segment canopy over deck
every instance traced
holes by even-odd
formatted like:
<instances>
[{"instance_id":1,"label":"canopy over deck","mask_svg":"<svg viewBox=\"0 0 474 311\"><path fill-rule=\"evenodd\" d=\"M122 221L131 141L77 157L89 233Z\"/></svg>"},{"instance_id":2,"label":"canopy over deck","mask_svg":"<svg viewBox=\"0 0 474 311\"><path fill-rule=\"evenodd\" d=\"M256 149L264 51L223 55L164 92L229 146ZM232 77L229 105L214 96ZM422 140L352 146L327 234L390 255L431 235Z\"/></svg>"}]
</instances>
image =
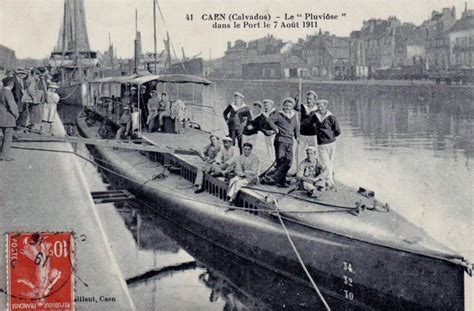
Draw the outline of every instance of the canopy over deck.
<instances>
[{"instance_id":1,"label":"canopy over deck","mask_svg":"<svg viewBox=\"0 0 474 311\"><path fill-rule=\"evenodd\" d=\"M205 85L210 85L214 83L204 78L195 76L178 74L171 74L169 75L153 75L138 77L125 82L140 85L151 81L155 81L163 83L171 83L180 84L189 83Z\"/></svg>"}]
</instances>

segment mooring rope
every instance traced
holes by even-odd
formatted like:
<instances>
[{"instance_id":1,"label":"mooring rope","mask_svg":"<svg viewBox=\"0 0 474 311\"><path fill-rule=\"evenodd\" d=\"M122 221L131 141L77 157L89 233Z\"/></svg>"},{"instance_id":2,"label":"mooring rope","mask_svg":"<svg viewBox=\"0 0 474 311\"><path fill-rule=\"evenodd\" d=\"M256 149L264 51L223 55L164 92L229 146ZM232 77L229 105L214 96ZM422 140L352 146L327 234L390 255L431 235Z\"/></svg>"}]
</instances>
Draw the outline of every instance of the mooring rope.
<instances>
[{"instance_id":1,"label":"mooring rope","mask_svg":"<svg viewBox=\"0 0 474 311\"><path fill-rule=\"evenodd\" d=\"M305 273L323 304L325 306L326 310L330 311L331 310L324 297L320 291L314 280L308 270L301 257L292 239L280 214L277 201L274 201L274 207L275 211L280 223L283 228L291 246L298 259L299 262Z\"/></svg>"}]
</instances>

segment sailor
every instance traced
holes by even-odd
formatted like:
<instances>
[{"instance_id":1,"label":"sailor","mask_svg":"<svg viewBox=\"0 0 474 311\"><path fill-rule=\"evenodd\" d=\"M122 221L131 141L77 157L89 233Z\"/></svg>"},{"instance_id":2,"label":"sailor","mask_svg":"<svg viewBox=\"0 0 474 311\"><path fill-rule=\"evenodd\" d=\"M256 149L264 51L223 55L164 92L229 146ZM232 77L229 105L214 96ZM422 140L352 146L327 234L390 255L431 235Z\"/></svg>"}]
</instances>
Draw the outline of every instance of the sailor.
<instances>
[{"instance_id":1,"label":"sailor","mask_svg":"<svg viewBox=\"0 0 474 311\"><path fill-rule=\"evenodd\" d=\"M11 142L12 140L13 130L16 125L16 121L19 115L17 105L15 101L13 96L12 91L14 84L14 78L3 79L4 86L0 91L0 129L3 134L2 142L0 148L0 161L11 161L14 159L9 156Z\"/></svg>"},{"instance_id":2,"label":"sailor","mask_svg":"<svg viewBox=\"0 0 474 311\"><path fill-rule=\"evenodd\" d=\"M317 112L312 115L313 124L315 125L318 142L319 159L326 165L329 175L328 177L329 187L335 187L334 178L334 161L336 146L336 139L341 133L341 131L336 117L327 109L328 101L324 99L316 100L317 109L318 108Z\"/></svg>"},{"instance_id":3,"label":"sailor","mask_svg":"<svg viewBox=\"0 0 474 311\"><path fill-rule=\"evenodd\" d=\"M209 139L210 143L203 148L203 150L198 152L199 157L204 161L204 166L198 167L196 177L194 184L196 188L195 193L200 193L206 191L202 186L204 179L204 172L209 172L212 164L216 158L222 147L220 143L219 138L215 135L210 135Z\"/></svg>"},{"instance_id":4,"label":"sailor","mask_svg":"<svg viewBox=\"0 0 474 311\"><path fill-rule=\"evenodd\" d=\"M222 139L223 141L223 147L222 147L213 161L211 161L212 164L210 170L211 176L218 177L226 175L233 171L235 166L235 162L239 156L239 151L236 147L232 145L232 138L227 136Z\"/></svg>"},{"instance_id":5,"label":"sailor","mask_svg":"<svg viewBox=\"0 0 474 311\"><path fill-rule=\"evenodd\" d=\"M130 93L129 95L127 104L131 107L134 107L138 105L138 101L137 88L135 87L131 87L130 89Z\"/></svg>"},{"instance_id":6,"label":"sailor","mask_svg":"<svg viewBox=\"0 0 474 311\"><path fill-rule=\"evenodd\" d=\"M262 179L262 183L271 184L275 184L279 187L283 188L287 188L289 184L286 184L286 176L291 167L293 159L293 141L295 137L299 144L299 136L300 136L296 114L294 110L295 102L293 98L288 97L283 100L283 109L274 114L266 120L268 124L276 134L274 141L276 160L276 169L272 173L268 174Z\"/></svg>"},{"instance_id":7,"label":"sailor","mask_svg":"<svg viewBox=\"0 0 474 311\"><path fill-rule=\"evenodd\" d=\"M126 137L127 136L131 133L132 120L132 116L130 110L130 106L126 105L128 106L124 106L124 110L120 118L119 123L120 127L117 132L116 135L116 140L119 141L123 133Z\"/></svg>"},{"instance_id":8,"label":"sailor","mask_svg":"<svg viewBox=\"0 0 474 311\"><path fill-rule=\"evenodd\" d=\"M233 203L237 194L243 186L257 183L258 175L259 164L259 160L257 156L252 153L253 145L247 142L243 144L243 154L236 160L235 167L234 171L236 176L231 179L229 183L228 193L228 197L229 203Z\"/></svg>"},{"instance_id":9,"label":"sailor","mask_svg":"<svg viewBox=\"0 0 474 311\"><path fill-rule=\"evenodd\" d=\"M244 117L242 136L243 143L247 142L251 143L254 149L255 149L258 133L261 129L264 122L265 118L261 113L263 105L260 101L255 101L252 106L252 110L250 110L250 118Z\"/></svg>"},{"instance_id":10,"label":"sailor","mask_svg":"<svg viewBox=\"0 0 474 311\"><path fill-rule=\"evenodd\" d=\"M264 135L264 139L266 147L267 153L271 160L275 160L274 147L274 141L275 133L268 124L265 120L277 112L275 108L274 109L274 104L273 100L269 99L264 99L262 102L263 106L262 111L262 120L265 122L262 122L261 131Z\"/></svg>"},{"instance_id":11,"label":"sailor","mask_svg":"<svg viewBox=\"0 0 474 311\"><path fill-rule=\"evenodd\" d=\"M12 92L15 100L17 104L20 116L17 120L17 127L26 127L26 123L28 118L28 105L22 101L23 95L25 91L26 84L25 83L26 71L22 69L17 69L14 74L14 86Z\"/></svg>"},{"instance_id":12,"label":"sailor","mask_svg":"<svg viewBox=\"0 0 474 311\"><path fill-rule=\"evenodd\" d=\"M300 162L297 168L297 178L300 184L300 188L306 191L311 196L316 198L320 196L321 192L326 189L326 180L328 176L328 171L325 165L320 162L317 157L317 151L316 147L312 146L308 146L306 149L306 158Z\"/></svg>"},{"instance_id":13,"label":"sailor","mask_svg":"<svg viewBox=\"0 0 474 311\"><path fill-rule=\"evenodd\" d=\"M318 96L315 91L311 90L306 93L306 103L303 103L299 109L301 110L300 117L301 115L300 131L301 137L300 135L301 140L305 146L316 146L316 131L314 125L312 121L312 114L316 113L317 109L316 103Z\"/></svg>"},{"instance_id":14,"label":"sailor","mask_svg":"<svg viewBox=\"0 0 474 311\"><path fill-rule=\"evenodd\" d=\"M158 117L158 110L159 106L158 91L156 90L152 90L151 93L151 97L148 101L147 105L148 111L148 115L147 119L146 124L148 127L149 132L153 132L157 130L157 122L156 118Z\"/></svg>"},{"instance_id":15,"label":"sailor","mask_svg":"<svg viewBox=\"0 0 474 311\"><path fill-rule=\"evenodd\" d=\"M249 109L243 101L244 95L239 92L234 92L234 101L224 110L223 115L224 119L227 123L229 135L231 137L233 145L235 145L237 141L240 152L242 150L242 135L244 118L246 117L249 119L251 118Z\"/></svg>"},{"instance_id":16,"label":"sailor","mask_svg":"<svg viewBox=\"0 0 474 311\"><path fill-rule=\"evenodd\" d=\"M168 97L167 93L163 92L161 94L161 99L159 103L158 110L158 128L160 132L164 123L163 118L170 115L171 108L171 104L169 100L168 101Z\"/></svg>"},{"instance_id":17,"label":"sailor","mask_svg":"<svg viewBox=\"0 0 474 311\"><path fill-rule=\"evenodd\" d=\"M52 135L53 124L55 120L57 109L57 105L59 102L60 98L56 91L58 89L58 85L55 83L49 83L46 95L46 102L43 108L43 114L41 130L42 134L48 126L48 132Z\"/></svg>"}]
</instances>

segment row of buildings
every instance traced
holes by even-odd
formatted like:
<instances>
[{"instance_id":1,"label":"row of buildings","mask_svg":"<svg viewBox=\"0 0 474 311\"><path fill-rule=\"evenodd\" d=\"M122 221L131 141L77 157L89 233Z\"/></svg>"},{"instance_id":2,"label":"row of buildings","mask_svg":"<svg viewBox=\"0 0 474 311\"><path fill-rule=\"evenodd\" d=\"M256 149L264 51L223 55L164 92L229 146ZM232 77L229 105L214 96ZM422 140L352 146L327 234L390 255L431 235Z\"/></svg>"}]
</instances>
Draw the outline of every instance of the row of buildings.
<instances>
[{"instance_id":1,"label":"row of buildings","mask_svg":"<svg viewBox=\"0 0 474 311\"><path fill-rule=\"evenodd\" d=\"M271 35L248 42L239 39L233 43L228 42L224 57L210 61L205 70L205 75L226 78L267 79L311 78L320 79L334 79L341 80L359 78L392 78L401 72L413 78L425 76L430 73L458 69L474 69L474 10L468 10L467 5L458 20L455 8L444 8L440 11L433 11L430 18L419 25L403 23L394 16L385 19L372 19L363 22L361 29L352 32L349 37L339 37L320 30L318 34L308 35L304 39L300 38L296 43L283 41Z\"/></svg>"}]
</instances>

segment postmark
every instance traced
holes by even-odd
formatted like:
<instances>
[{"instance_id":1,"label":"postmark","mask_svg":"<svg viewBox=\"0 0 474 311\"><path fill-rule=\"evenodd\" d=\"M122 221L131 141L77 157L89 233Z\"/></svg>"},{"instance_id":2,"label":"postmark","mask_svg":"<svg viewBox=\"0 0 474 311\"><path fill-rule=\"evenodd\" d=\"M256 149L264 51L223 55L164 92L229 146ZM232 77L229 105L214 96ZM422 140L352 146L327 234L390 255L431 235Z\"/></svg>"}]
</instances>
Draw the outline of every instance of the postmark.
<instances>
[{"instance_id":1,"label":"postmark","mask_svg":"<svg viewBox=\"0 0 474 311\"><path fill-rule=\"evenodd\" d=\"M7 310L74 310L74 241L72 232L39 232L35 233L7 233L7 289L8 293Z\"/></svg>"}]
</instances>

